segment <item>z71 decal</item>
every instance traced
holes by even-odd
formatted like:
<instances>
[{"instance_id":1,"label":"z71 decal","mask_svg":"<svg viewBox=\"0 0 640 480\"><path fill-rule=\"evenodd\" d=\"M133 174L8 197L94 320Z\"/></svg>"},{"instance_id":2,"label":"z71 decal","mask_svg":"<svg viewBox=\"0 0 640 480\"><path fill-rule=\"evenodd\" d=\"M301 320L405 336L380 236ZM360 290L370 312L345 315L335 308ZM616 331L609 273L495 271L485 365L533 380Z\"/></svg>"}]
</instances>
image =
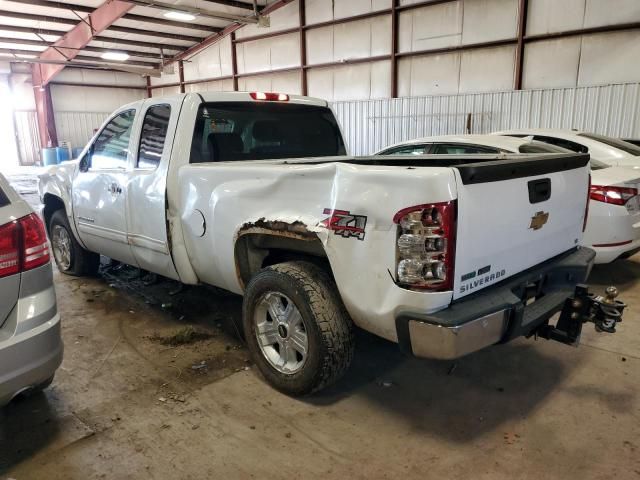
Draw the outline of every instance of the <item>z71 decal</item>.
<instances>
[{"instance_id":1,"label":"z71 decal","mask_svg":"<svg viewBox=\"0 0 640 480\"><path fill-rule=\"evenodd\" d=\"M336 234L346 238L354 237L360 240L364 240L365 236L365 228L367 221L367 217L365 216L352 214L348 211L342 210L335 210L328 208L324 208L323 214L331 216L321 221L321 225L323 225Z\"/></svg>"}]
</instances>

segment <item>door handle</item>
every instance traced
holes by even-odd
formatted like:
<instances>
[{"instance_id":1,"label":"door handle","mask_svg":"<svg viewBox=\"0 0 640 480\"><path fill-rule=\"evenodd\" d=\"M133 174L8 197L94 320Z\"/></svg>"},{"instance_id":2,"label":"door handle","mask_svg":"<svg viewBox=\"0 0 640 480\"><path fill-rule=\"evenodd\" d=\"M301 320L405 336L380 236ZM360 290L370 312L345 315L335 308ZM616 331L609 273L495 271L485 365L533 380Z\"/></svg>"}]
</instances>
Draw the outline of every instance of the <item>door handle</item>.
<instances>
[{"instance_id":1,"label":"door handle","mask_svg":"<svg viewBox=\"0 0 640 480\"><path fill-rule=\"evenodd\" d=\"M113 183L109 186L108 190L110 193L116 195L116 194L120 194L122 193L122 189L118 184L114 183Z\"/></svg>"}]
</instances>

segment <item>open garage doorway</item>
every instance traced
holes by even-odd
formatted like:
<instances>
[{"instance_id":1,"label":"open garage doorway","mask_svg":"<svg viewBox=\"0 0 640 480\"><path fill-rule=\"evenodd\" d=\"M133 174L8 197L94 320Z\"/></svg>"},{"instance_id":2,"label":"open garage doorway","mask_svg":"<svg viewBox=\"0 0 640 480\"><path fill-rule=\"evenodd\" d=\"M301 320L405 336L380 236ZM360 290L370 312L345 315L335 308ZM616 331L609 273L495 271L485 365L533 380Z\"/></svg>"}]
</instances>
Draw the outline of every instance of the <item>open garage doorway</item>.
<instances>
[{"instance_id":1,"label":"open garage doorway","mask_svg":"<svg viewBox=\"0 0 640 480\"><path fill-rule=\"evenodd\" d=\"M7 75L0 75L0 167L0 171L6 171L13 170L20 165L16 141L16 136L14 119L13 98L9 84Z\"/></svg>"}]
</instances>

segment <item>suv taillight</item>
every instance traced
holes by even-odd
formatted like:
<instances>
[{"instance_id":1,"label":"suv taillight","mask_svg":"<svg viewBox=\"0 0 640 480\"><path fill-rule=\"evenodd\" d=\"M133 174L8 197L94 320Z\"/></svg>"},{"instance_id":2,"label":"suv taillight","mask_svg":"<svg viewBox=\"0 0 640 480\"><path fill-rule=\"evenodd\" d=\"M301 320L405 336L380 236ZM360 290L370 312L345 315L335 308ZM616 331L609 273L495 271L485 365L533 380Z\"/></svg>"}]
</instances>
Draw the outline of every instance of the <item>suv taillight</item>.
<instances>
[{"instance_id":1,"label":"suv taillight","mask_svg":"<svg viewBox=\"0 0 640 480\"><path fill-rule=\"evenodd\" d=\"M18 221L13 221L0 227L0 278L15 274L20 271L20 239Z\"/></svg>"},{"instance_id":2,"label":"suv taillight","mask_svg":"<svg viewBox=\"0 0 640 480\"><path fill-rule=\"evenodd\" d=\"M590 198L593 200L611 204L620 205L622 206L626 204L628 200L637 195L639 191L635 188L611 186L590 185Z\"/></svg>"},{"instance_id":3,"label":"suv taillight","mask_svg":"<svg viewBox=\"0 0 640 480\"><path fill-rule=\"evenodd\" d=\"M455 242L456 212L456 201L420 205L403 209L395 215L393 221L398 225L396 274L398 283L403 287L441 291L453 289Z\"/></svg>"},{"instance_id":4,"label":"suv taillight","mask_svg":"<svg viewBox=\"0 0 640 480\"><path fill-rule=\"evenodd\" d=\"M0 227L0 277L4 277L35 268L48 263L50 259L46 234L43 223L37 215L33 213L29 215L13 221Z\"/></svg>"}]
</instances>

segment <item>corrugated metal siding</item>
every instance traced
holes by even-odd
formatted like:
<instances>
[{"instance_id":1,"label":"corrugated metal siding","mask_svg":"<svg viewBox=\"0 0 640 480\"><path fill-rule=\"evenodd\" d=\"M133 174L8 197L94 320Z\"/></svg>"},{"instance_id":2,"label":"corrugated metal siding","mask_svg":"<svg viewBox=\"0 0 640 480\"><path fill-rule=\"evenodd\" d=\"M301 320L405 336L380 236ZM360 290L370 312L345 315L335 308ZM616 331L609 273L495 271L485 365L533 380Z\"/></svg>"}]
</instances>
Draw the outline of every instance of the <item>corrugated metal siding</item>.
<instances>
[{"instance_id":1,"label":"corrugated metal siding","mask_svg":"<svg viewBox=\"0 0 640 480\"><path fill-rule=\"evenodd\" d=\"M99 128L103 122L111 112L79 112L59 111L54 114L59 143L60 142L69 142L73 148L78 148L83 147L90 139L93 135L95 129Z\"/></svg>"},{"instance_id":2,"label":"corrugated metal siding","mask_svg":"<svg viewBox=\"0 0 640 480\"><path fill-rule=\"evenodd\" d=\"M15 111L14 114L18 152L21 165L34 165L40 162L40 142L36 115L36 111Z\"/></svg>"},{"instance_id":3,"label":"corrugated metal siding","mask_svg":"<svg viewBox=\"0 0 640 480\"><path fill-rule=\"evenodd\" d=\"M424 136L466 133L467 118L470 114L471 133L487 133L498 130L514 128L575 128L616 137L640 137L640 83L597 86L453 95L413 97L393 99L335 102L331 104L341 125L351 154L357 155L370 154L391 144Z\"/></svg>"}]
</instances>

